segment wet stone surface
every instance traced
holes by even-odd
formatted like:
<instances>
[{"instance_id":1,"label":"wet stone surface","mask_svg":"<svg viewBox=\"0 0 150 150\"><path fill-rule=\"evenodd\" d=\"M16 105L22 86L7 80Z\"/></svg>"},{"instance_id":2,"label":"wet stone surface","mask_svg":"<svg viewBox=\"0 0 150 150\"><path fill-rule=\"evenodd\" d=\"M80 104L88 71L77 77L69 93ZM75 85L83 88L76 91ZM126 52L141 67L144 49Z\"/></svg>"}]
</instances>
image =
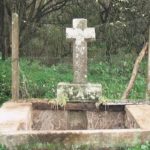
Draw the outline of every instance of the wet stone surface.
<instances>
[{"instance_id":1,"label":"wet stone surface","mask_svg":"<svg viewBox=\"0 0 150 150\"><path fill-rule=\"evenodd\" d=\"M32 125L33 130L61 130L59 129L63 130L67 130L67 113L66 111L52 110L44 110L46 111L38 110L34 110L33 113L33 127Z\"/></svg>"},{"instance_id":2,"label":"wet stone surface","mask_svg":"<svg viewBox=\"0 0 150 150\"><path fill-rule=\"evenodd\" d=\"M126 128L125 125L125 113L124 111L120 112L104 111L76 111L56 110L34 110L33 113L33 130L85 130L104 129L122 129Z\"/></svg>"},{"instance_id":3,"label":"wet stone surface","mask_svg":"<svg viewBox=\"0 0 150 150\"><path fill-rule=\"evenodd\" d=\"M66 97L68 99L66 100L73 101L80 101L85 102L89 101L90 102L97 101L101 98L102 94L102 89L101 84L89 84L91 83L85 84L79 84L63 83L59 83L57 87L57 98L58 100L62 98L62 97Z\"/></svg>"}]
</instances>

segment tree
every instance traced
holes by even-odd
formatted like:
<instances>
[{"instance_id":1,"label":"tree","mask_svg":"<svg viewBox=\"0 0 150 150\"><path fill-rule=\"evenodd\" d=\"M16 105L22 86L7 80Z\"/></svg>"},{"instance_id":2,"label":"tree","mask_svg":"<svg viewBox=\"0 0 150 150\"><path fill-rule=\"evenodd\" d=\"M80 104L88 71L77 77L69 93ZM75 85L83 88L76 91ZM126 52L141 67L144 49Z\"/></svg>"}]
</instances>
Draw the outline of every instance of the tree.
<instances>
[{"instance_id":1,"label":"tree","mask_svg":"<svg viewBox=\"0 0 150 150\"><path fill-rule=\"evenodd\" d=\"M0 50L2 54L2 59L5 60L5 51L4 44L5 46L4 41L5 41L4 36L4 0L1 0L0 3L0 19L1 17L0 24Z\"/></svg>"},{"instance_id":2,"label":"tree","mask_svg":"<svg viewBox=\"0 0 150 150\"><path fill-rule=\"evenodd\" d=\"M20 30L20 46L23 46L24 42L24 38L29 39L25 37L29 37L27 36L31 34L33 28L32 27L36 25L39 25L44 17L46 17L51 13L57 11L66 5L70 0L25 0L27 1L17 0L1 0L0 3L1 4L0 7L0 14L2 17L0 18L4 18L4 15L3 10L6 9L6 12L5 17L7 17L7 21L6 22L3 21L1 22L1 26L0 33L2 39L4 37L3 33L4 29L4 25L7 33L6 34L10 33L11 25L11 18L12 12L16 12L19 14ZM10 42L11 40L9 35L7 35L8 40L6 40L6 45L10 45ZM5 55L7 54L3 53L3 58L7 56ZM5 5L4 6L4 1L5 1ZM5 23L5 25L3 24Z\"/></svg>"},{"instance_id":3,"label":"tree","mask_svg":"<svg viewBox=\"0 0 150 150\"><path fill-rule=\"evenodd\" d=\"M11 19L11 12L14 11L18 13L20 18L20 48L24 48L24 52L26 52L26 44L30 42L31 40L45 33L52 34L47 32L53 29L59 32L60 29L60 34L64 34L65 28L71 24L73 18L87 18L90 26L95 26L96 30L97 40L97 46L100 46L101 42L105 47L105 53L109 61L112 54L117 54L121 48L125 50L123 51L129 52L133 50L138 53L143 44L147 39L148 27L150 23L150 11L149 13L150 5L150 1L144 0L88 0L5 0L5 15L4 19L5 29L5 44L6 54L9 49L10 41L9 35L10 31ZM44 39L37 39L39 40L34 40L34 44L41 40L42 43ZM60 41L54 38L55 46ZM66 49L63 44L59 49ZM39 48L41 52L38 54L41 54L42 50L40 46ZM48 45L45 49L50 49ZM57 47L55 51L59 51ZM3 32L2 28L0 31ZM57 54L55 52L55 57Z\"/></svg>"}]
</instances>

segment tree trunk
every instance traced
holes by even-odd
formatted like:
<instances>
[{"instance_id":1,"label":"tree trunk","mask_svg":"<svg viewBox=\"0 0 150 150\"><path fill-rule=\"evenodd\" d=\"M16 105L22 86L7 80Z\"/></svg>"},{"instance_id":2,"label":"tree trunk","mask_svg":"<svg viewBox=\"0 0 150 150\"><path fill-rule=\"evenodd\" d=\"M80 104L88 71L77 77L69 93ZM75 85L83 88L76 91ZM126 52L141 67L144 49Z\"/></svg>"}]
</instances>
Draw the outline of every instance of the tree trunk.
<instances>
[{"instance_id":1,"label":"tree trunk","mask_svg":"<svg viewBox=\"0 0 150 150\"><path fill-rule=\"evenodd\" d=\"M5 60L5 43L4 30L4 0L0 0L0 19L1 17L0 24L0 50L2 54L2 59Z\"/></svg>"}]
</instances>

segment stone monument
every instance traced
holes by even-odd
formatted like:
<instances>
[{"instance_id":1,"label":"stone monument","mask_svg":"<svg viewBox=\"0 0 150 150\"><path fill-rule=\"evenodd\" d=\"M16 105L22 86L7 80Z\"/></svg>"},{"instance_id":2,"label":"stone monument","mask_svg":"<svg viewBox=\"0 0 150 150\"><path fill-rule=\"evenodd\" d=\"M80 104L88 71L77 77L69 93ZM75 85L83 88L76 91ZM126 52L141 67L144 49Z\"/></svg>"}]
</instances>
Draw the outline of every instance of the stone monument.
<instances>
[{"instance_id":1,"label":"stone monument","mask_svg":"<svg viewBox=\"0 0 150 150\"><path fill-rule=\"evenodd\" d=\"M74 75L73 78L73 83L59 83L57 87L57 99L61 99L63 97L68 97L66 98L70 101L74 101L86 102L95 101L99 100L102 94L102 89L101 84L97 84L89 83L87 81L87 42L89 42L95 40L95 28L88 28L87 25L87 20L85 19L79 18L81 19L73 19L73 28L67 28L66 31L66 38L73 43L73 71Z\"/></svg>"}]
</instances>

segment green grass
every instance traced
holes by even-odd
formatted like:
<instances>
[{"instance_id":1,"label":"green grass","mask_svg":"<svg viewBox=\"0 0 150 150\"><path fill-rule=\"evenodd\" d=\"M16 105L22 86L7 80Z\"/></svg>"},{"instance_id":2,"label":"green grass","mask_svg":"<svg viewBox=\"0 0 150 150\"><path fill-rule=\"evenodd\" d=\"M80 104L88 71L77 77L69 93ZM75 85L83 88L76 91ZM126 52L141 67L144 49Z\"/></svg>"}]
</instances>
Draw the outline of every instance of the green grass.
<instances>
[{"instance_id":1,"label":"green grass","mask_svg":"<svg viewBox=\"0 0 150 150\"><path fill-rule=\"evenodd\" d=\"M97 82L102 84L103 90L103 95L108 98L111 99L120 99L130 79L132 70L132 65L130 61L129 62L125 61L122 61L118 64L110 64L101 62L97 63L91 63L90 66L89 71L90 69L89 76L89 81L93 82ZM145 97L146 81L146 72L145 68L146 66L145 61L141 66L140 70L138 75L134 86L129 96L130 99L142 99Z\"/></svg>"},{"instance_id":2,"label":"green grass","mask_svg":"<svg viewBox=\"0 0 150 150\"><path fill-rule=\"evenodd\" d=\"M6 60L5 62L1 60L0 61L0 103L2 103L9 99L11 95L11 67L10 60Z\"/></svg>"},{"instance_id":3,"label":"green grass","mask_svg":"<svg viewBox=\"0 0 150 150\"><path fill-rule=\"evenodd\" d=\"M147 143L140 145L141 144L137 144L135 147L131 148L127 148L127 150L150 150L150 143L149 142L145 142Z\"/></svg>"},{"instance_id":4,"label":"green grass","mask_svg":"<svg viewBox=\"0 0 150 150\"><path fill-rule=\"evenodd\" d=\"M65 146L58 144L60 143L55 144L45 143L44 144L39 142L39 143L30 144L22 145L18 146L17 149L20 150L68 150L65 147ZM145 144L138 144L133 147L120 148L117 150L150 150L150 143L148 142L143 143ZM71 150L89 150L93 149L92 146L86 145L72 145L72 147L68 149ZM8 150L5 146L1 145L0 146L0 150Z\"/></svg>"},{"instance_id":5,"label":"green grass","mask_svg":"<svg viewBox=\"0 0 150 150\"><path fill-rule=\"evenodd\" d=\"M73 76L72 69L71 65L67 64L60 64L56 66L49 67L39 64L39 62L32 62L22 59L20 62L20 93L21 97L26 98L54 98L56 94L57 84L60 82L72 82ZM134 63L133 58L128 58L114 63L110 63L98 61L90 61L88 68L88 82L100 83L102 84L103 92L103 96L109 99L120 99L122 94L125 89L127 84L129 81L131 75L132 69ZM0 60L0 104L7 100L11 98L11 61L9 60L4 61ZM146 60L141 65L134 87L131 92L129 96L130 99L145 99L146 79Z\"/></svg>"},{"instance_id":6,"label":"green grass","mask_svg":"<svg viewBox=\"0 0 150 150\"><path fill-rule=\"evenodd\" d=\"M0 145L0 150L7 150L7 149L4 145Z\"/></svg>"}]
</instances>

